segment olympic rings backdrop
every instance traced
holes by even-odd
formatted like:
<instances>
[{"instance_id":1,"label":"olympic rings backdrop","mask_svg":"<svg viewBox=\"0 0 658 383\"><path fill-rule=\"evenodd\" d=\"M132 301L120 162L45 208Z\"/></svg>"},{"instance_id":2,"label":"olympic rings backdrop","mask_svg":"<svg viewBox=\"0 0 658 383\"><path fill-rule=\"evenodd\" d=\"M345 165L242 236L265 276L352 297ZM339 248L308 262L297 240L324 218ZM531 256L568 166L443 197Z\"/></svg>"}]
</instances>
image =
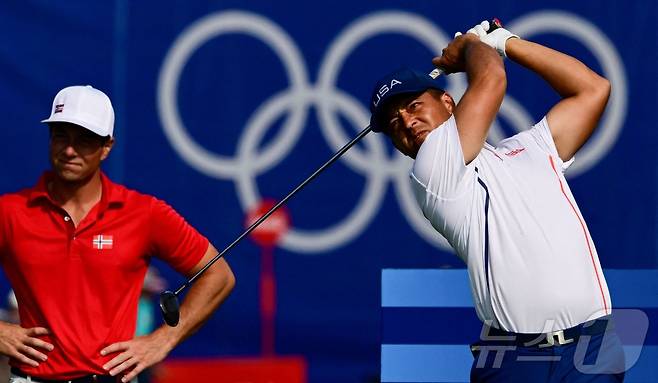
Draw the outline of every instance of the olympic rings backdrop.
<instances>
[{"instance_id":1,"label":"olympic rings backdrop","mask_svg":"<svg viewBox=\"0 0 658 383\"><path fill-rule=\"evenodd\" d=\"M464 31L476 22L496 16L515 33L574 55L610 80L614 91L596 134L578 154L568 176L605 268L658 268L657 241L656 75L657 49L654 1L541 1L525 4L504 0L447 3L432 1L336 1L324 3L296 1L154 1L60 2L8 0L0 8L0 110L3 117L0 193L32 185L47 164L47 129L37 122L47 116L54 93L65 85L90 84L107 92L115 105L117 143L104 169L113 180L166 200L221 249L243 231L246 214L264 200L282 198L368 123L367 99L375 79L402 65L430 71L432 57L439 54L456 31ZM309 382L364 382L376 379L379 369L380 272L382 268L463 268L442 238L433 231L416 208L408 182L409 159L400 156L382 136L370 134L287 205L290 225L273 251L277 286L276 351L278 355L299 355L305 361ZM248 239L226 256L239 280L234 294L203 329L173 352L170 359L247 357L261 354L259 287L262 249ZM524 129L540 118L558 98L539 78L507 61L508 93L489 137L492 143ZM445 88L458 99L467 85L464 75L445 76ZM183 280L160 262L155 263L173 287Z\"/></svg>"}]
</instances>

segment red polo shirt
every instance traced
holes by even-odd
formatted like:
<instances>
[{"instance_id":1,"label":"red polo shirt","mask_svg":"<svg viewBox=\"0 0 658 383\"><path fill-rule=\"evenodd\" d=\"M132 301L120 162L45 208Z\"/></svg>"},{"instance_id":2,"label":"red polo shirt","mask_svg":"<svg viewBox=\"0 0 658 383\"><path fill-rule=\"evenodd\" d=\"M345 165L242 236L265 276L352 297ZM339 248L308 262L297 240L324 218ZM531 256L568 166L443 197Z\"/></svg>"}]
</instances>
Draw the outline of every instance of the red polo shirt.
<instances>
[{"instance_id":1,"label":"red polo shirt","mask_svg":"<svg viewBox=\"0 0 658 383\"><path fill-rule=\"evenodd\" d=\"M132 339L135 331L138 300L150 257L157 256L183 274L188 273L202 258L208 247L208 240L193 228L167 204L151 196L142 194L114 183L102 174L102 197L76 228L68 215L50 199L46 187L51 174L45 173L34 188L0 197L0 261L18 298L21 326L27 328L40 326L50 329L51 335L42 338L54 345L54 350L46 353L49 359L34 368L14 360L10 363L29 374L46 379L68 379L92 373L106 373L101 367L116 355L100 356L100 350L113 343Z\"/></svg>"}]
</instances>

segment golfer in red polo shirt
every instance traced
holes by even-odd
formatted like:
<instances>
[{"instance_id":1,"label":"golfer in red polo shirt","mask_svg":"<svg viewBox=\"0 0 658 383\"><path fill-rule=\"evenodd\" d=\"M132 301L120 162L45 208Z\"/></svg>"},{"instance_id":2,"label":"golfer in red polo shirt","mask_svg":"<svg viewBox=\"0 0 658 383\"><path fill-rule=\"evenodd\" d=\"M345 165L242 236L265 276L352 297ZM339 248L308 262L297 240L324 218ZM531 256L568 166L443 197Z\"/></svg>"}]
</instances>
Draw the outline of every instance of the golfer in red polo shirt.
<instances>
[{"instance_id":1,"label":"golfer in red polo shirt","mask_svg":"<svg viewBox=\"0 0 658 383\"><path fill-rule=\"evenodd\" d=\"M165 358L176 345L195 331L226 298L234 286L234 277L227 263L221 258L193 285L181 307L178 327L162 326L149 335L134 338L138 300L150 257L160 257L183 275L191 275L217 254L216 249L167 204L157 198L128 189L109 180L100 170L101 162L108 157L113 145L114 112L109 97L90 86L72 86L62 90L55 96L50 117L44 121L50 127L50 158L52 170L43 174L35 187L0 197L0 262L16 294L21 321L20 326L0 322L0 353L9 356L12 369L11 382L134 382L139 372Z\"/></svg>"}]
</instances>

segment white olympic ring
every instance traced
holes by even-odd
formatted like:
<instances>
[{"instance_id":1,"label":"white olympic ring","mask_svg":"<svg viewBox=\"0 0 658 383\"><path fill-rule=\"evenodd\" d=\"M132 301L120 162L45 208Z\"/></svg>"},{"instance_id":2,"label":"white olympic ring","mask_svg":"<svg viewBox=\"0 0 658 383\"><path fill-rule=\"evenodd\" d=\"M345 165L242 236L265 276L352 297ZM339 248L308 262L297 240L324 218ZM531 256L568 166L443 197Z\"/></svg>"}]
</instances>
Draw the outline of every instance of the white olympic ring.
<instances>
[{"instance_id":1,"label":"white olympic ring","mask_svg":"<svg viewBox=\"0 0 658 383\"><path fill-rule=\"evenodd\" d=\"M196 143L188 134L178 112L177 92L178 80L185 65L195 50L208 40L225 33L242 32L263 40L282 58L293 92L303 92L308 81L302 57L289 36L275 24L260 16L236 11L231 11L204 17L193 24L176 40L165 61L158 83L158 107L166 136L184 160L199 171L212 177L223 178L235 177L246 165L212 153ZM255 160L258 169L277 162L289 151L301 132L307 112L304 104L292 105L292 116L288 118L280 134L270 147L266 148L263 155Z\"/></svg>"},{"instance_id":2,"label":"white olympic ring","mask_svg":"<svg viewBox=\"0 0 658 383\"><path fill-rule=\"evenodd\" d=\"M310 85L304 61L299 49L283 29L260 15L239 11L225 11L205 16L186 28L173 44L164 61L158 84L158 109L166 137L183 160L200 172L214 178L234 180L242 209L247 212L262 201L255 178L277 165L292 149L300 137L310 107L317 108L321 131L333 151L341 147L354 135L343 131L338 114L342 114L350 124L351 131L359 131L369 122L369 113L362 103L336 87L336 80L346 58L363 42L381 33L395 33L415 38L437 56L450 40L444 32L428 20L415 14L393 11L372 13L356 20L342 31L329 47L320 67L317 86ZM247 122L234 158L218 155L199 145L188 133L178 111L177 88L183 68L197 49L210 40L229 33L242 33L261 40L273 49L282 62L291 86L272 96L256 109ZM388 155L385 143L380 135L371 134L363 139L365 150L355 146L341 158L348 167L366 177L365 187L355 209L344 218L328 228L311 231L291 227L279 244L285 249L302 253L322 253L347 244L363 232L378 211L386 192L388 179L392 182L403 214L415 231L429 243L444 250L450 250L449 244L432 228L417 207L408 179L411 160L396 152L392 157ZM570 14L554 12L536 12L509 24L510 29L525 37L539 32L558 32L578 40L593 52L616 90L611 97L609 110L604 117L600 131L583 149L571 175L582 173L595 164L611 147L619 134L626 112L626 80L621 63L613 46L599 30L584 20ZM532 126L532 119L519 103L507 95L499 113L517 132ZM446 89L458 99L466 88L465 76L448 76ZM262 140L270 127L287 112L282 130L257 153ZM496 121L491 128L490 138L495 141L502 139L504 133Z\"/></svg>"}]
</instances>

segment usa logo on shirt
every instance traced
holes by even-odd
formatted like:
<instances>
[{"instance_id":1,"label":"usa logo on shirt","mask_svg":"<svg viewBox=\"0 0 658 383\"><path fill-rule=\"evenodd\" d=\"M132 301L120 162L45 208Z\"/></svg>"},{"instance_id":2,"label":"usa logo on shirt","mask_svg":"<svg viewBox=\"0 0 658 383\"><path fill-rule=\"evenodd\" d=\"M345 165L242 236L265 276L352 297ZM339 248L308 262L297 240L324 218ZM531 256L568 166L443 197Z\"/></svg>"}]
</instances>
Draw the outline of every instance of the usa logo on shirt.
<instances>
[{"instance_id":1,"label":"usa logo on shirt","mask_svg":"<svg viewBox=\"0 0 658 383\"><path fill-rule=\"evenodd\" d=\"M92 243L94 248L97 249L101 250L112 249L113 247L113 236L109 235L94 235Z\"/></svg>"}]
</instances>

